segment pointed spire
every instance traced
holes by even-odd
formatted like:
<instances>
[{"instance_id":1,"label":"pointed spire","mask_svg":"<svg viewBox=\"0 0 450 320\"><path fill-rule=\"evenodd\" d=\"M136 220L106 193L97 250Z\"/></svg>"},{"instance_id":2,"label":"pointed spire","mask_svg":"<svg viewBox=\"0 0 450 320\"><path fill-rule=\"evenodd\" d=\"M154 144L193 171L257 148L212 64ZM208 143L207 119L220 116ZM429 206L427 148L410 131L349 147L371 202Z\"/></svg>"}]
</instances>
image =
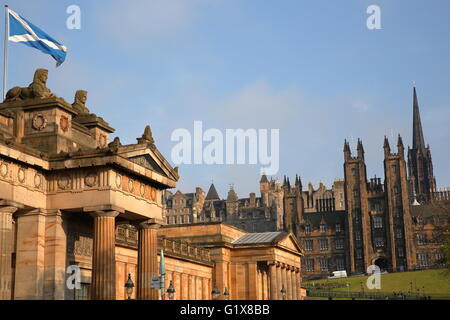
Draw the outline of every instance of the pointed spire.
<instances>
[{"instance_id":1,"label":"pointed spire","mask_svg":"<svg viewBox=\"0 0 450 320\"><path fill-rule=\"evenodd\" d=\"M413 149L419 150L423 151L425 149L425 145L422 127L420 115L419 106L416 90L416 88L414 85L413 94Z\"/></svg>"},{"instance_id":2,"label":"pointed spire","mask_svg":"<svg viewBox=\"0 0 450 320\"><path fill-rule=\"evenodd\" d=\"M287 185L289 189L291 185L290 186L290 181L288 176L287 179Z\"/></svg>"},{"instance_id":3,"label":"pointed spire","mask_svg":"<svg viewBox=\"0 0 450 320\"><path fill-rule=\"evenodd\" d=\"M401 135L399 133L398 137L398 141L397 144L398 154L403 157L404 155L404 147Z\"/></svg>"},{"instance_id":4,"label":"pointed spire","mask_svg":"<svg viewBox=\"0 0 450 320\"><path fill-rule=\"evenodd\" d=\"M343 151L345 152L349 152L349 153L351 152L350 149L349 145L346 139L344 141L344 147Z\"/></svg>"},{"instance_id":5,"label":"pointed spire","mask_svg":"<svg viewBox=\"0 0 450 320\"><path fill-rule=\"evenodd\" d=\"M297 184L300 191L302 190L302 185L301 178L302 177L298 176L298 184Z\"/></svg>"},{"instance_id":6,"label":"pointed spire","mask_svg":"<svg viewBox=\"0 0 450 320\"><path fill-rule=\"evenodd\" d=\"M268 182L268 180L266 174L265 173L261 176L260 183L264 183Z\"/></svg>"},{"instance_id":7,"label":"pointed spire","mask_svg":"<svg viewBox=\"0 0 450 320\"><path fill-rule=\"evenodd\" d=\"M390 151L391 151L389 143L387 136L385 136L384 139L384 143L383 147L384 149L385 157L389 155L390 155Z\"/></svg>"},{"instance_id":8,"label":"pointed spire","mask_svg":"<svg viewBox=\"0 0 450 320\"><path fill-rule=\"evenodd\" d=\"M357 148L357 153L359 158L363 159L364 157L364 150L362 142L358 137Z\"/></svg>"},{"instance_id":9,"label":"pointed spire","mask_svg":"<svg viewBox=\"0 0 450 320\"><path fill-rule=\"evenodd\" d=\"M206 197L205 200L220 200L219 196L215 187L213 183L212 183L209 189Z\"/></svg>"}]
</instances>

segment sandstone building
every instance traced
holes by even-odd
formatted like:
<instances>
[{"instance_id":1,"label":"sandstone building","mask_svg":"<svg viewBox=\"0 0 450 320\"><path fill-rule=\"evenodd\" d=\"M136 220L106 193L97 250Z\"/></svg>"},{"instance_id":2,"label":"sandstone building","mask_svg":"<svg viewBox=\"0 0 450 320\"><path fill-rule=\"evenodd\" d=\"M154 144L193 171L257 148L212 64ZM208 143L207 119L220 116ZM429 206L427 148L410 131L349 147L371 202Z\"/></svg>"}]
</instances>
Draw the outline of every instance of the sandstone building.
<instances>
[{"instance_id":1,"label":"sandstone building","mask_svg":"<svg viewBox=\"0 0 450 320\"><path fill-rule=\"evenodd\" d=\"M136 144L122 145L119 138L109 139L114 130L103 118L91 113L86 106L87 92L82 90L76 92L74 104L70 104L50 91L46 85L48 70L38 69L31 84L26 88L15 87L7 93L5 101L0 104L0 299L123 299L127 297L124 285L129 274L136 286L132 297L139 299L161 299L161 291L150 288L150 278L160 274L158 261L161 249L164 253L166 268L165 292L172 280L176 299L211 299L212 288L216 286L222 292L227 291L233 299L279 299L281 287L286 289L287 299L301 299L300 258L302 253L295 237L287 232L249 234L242 230L220 223L209 223L187 227L164 227L162 198L164 190L175 187L179 177L177 169L172 167L156 147L150 127L146 127ZM80 272L81 287L75 290L67 285L71 266L76 266Z\"/></svg>"},{"instance_id":2,"label":"sandstone building","mask_svg":"<svg viewBox=\"0 0 450 320\"><path fill-rule=\"evenodd\" d=\"M436 180L434 176L430 147L425 145L416 90L414 87L413 94L413 142L405 157L405 150L401 136L397 140L397 153L392 152L388 139L384 138L384 182L379 177L367 178L363 142L358 140L356 154L352 155L348 141L344 142L344 179L335 180L331 189L327 189L322 182L316 191L310 183L305 191L301 179L297 175L293 184L285 177L283 183L262 176L260 182L260 197L253 193L247 198L239 199L233 187L222 201L212 183L206 196L202 188L197 188L195 193L188 194L164 192L165 218L168 224L179 224L203 221L223 221L250 232L287 231L296 235L305 253L302 259L302 271L305 278L327 277L331 271L345 270L349 273L365 273L368 266L375 264L382 269L392 271L402 271L433 267L438 267L441 256L439 249L439 231L449 223L450 205L450 189L436 189Z\"/></svg>"}]
</instances>

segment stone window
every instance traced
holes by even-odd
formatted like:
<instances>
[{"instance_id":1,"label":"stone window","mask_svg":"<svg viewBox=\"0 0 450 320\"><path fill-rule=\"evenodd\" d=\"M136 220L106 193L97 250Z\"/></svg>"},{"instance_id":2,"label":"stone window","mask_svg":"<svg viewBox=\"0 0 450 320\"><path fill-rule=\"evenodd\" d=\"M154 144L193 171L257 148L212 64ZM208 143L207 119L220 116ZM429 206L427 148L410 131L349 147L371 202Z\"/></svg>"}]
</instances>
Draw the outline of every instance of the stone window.
<instances>
[{"instance_id":1,"label":"stone window","mask_svg":"<svg viewBox=\"0 0 450 320\"><path fill-rule=\"evenodd\" d=\"M170 217L166 217L166 223L169 224L170 224Z\"/></svg>"},{"instance_id":2,"label":"stone window","mask_svg":"<svg viewBox=\"0 0 450 320\"><path fill-rule=\"evenodd\" d=\"M313 249L313 240L305 240L305 250L308 251L312 251Z\"/></svg>"},{"instance_id":3,"label":"stone window","mask_svg":"<svg viewBox=\"0 0 450 320\"><path fill-rule=\"evenodd\" d=\"M306 271L309 272L313 272L314 270L314 260L312 259L307 259L306 262Z\"/></svg>"},{"instance_id":4,"label":"stone window","mask_svg":"<svg viewBox=\"0 0 450 320\"><path fill-rule=\"evenodd\" d=\"M325 224L320 224L320 231L321 233L325 233L327 230L327 225Z\"/></svg>"},{"instance_id":5,"label":"stone window","mask_svg":"<svg viewBox=\"0 0 450 320\"><path fill-rule=\"evenodd\" d=\"M344 243L343 239L342 239L338 238L340 239L335 239L335 249L343 249L344 247Z\"/></svg>"},{"instance_id":6,"label":"stone window","mask_svg":"<svg viewBox=\"0 0 450 320\"><path fill-rule=\"evenodd\" d=\"M342 231L341 228L341 224L340 223L336 223L335 227L335 231L338 233Z\"/></svg>"},{"instance_id":7,"label":"stone window","mask_svg":"<svg viewBox=\"0 0 450 320\"><path fill-rule=\"evenodd\" d=\"M328 259L324 258L325 259L320 259L320 265L321 271L329 271L329 266Z\"/></svg>"},{"instance_id":8,"label":"stone window","mask_svg":"<svg viewBox=\"0 0 450 320\"><path fill-rule=\"evenodd\" d=\"M419 253L417 256L418 263L420 267L426 267L428 266L428 262L427 255L423 253Z\"/></svg>"},{"instance_id":9,"label":"stone window","mask_svg":"<svg viewBox=\"0 0 450 320\"><path fill-rule=\"evenodd\" d=\"M380 237L376 237L378 238L375 238L375 246L378 248L384 247L384 238Z\"/></svg>"},{"instance_id":10,"label":"stone window","mask_svg":"<svg viewBox=\"0 0 450 320\"><path fill-rule=\"evenodd\" d=\"M402 239L403 237L403 232L402 228L397 228L396 231L396 238L398 239Z\"/></svg>"},{"instance_id":11,"label":"stone window","mask_svg":"<svg viewBox=\"0 0 450 320\"><path fill-rule=\"evenodd\" d=\"M328 250L328 239L320 239L320 250L323 251Z\"/></svg>"},{"instance_id":12,"label":"stone window","mask_svg":"<svg viewBox=\"0 0 450 320\"><path fill-rule=\"evenodd\" d=\"M397 252L398 250L398 256L400 257L404 257L404 248L402 247L398 247Z\"/></svg>"},{"instance_id":13,"label":"stone window","mask_svg":"<svg viewBox=\"0 0 450 320\"><path fill-rule=\"evenodd\" d=\"M360 241L361 239L361 232L359 231L355 231L355 240Z\"/></svg>"},{"instance_id":14,"label":"stone window","mask_svg":"<svg viewBox=\"0 0 450 320\"><path fill-rule=\"evenodd\" d=\"M345 262L343 258L337 258L336 261L336 271L345 270Z\"/></svg>"},{"instance_id":15,"label":"stone window","mask_svg":"<svg viewBox=\"0 0 450 320\"><path fill-rule=\"evenodd\" d=\"M418 234L418 245L422 245L427 243L427 238L425 234Z\"/></svg>"},{"instance_id":16,"label":"stone window","mask_svg":"<svg viewBox=\"0 0 450 320\"><path fill-rule=\"evenodd\" d=\"M373 221L373 226L375 229L379 229L383 228L383 221L382 217L378 216L374 216L372 217Z\"/></svg>"},{"instance_id":17,"label":"stone window","mask_svg":"<svg viewBox=\"0 0 450 320\"><path fill-rule=\"evenodd\" d=\"M305 233L307 234L311 233L311 225L307 224L309 225L305 225Z\"/></svg>"},{"instance_id":18,"label":"stone window","mask_svg":"<svg viewBox=\"0 0 450 320\"><path fill-rule=\"evenodd\" d=\"M355 252L356 259L362 259L362 250L360 249L356 249Z\"/></svg>"}]
</instances>

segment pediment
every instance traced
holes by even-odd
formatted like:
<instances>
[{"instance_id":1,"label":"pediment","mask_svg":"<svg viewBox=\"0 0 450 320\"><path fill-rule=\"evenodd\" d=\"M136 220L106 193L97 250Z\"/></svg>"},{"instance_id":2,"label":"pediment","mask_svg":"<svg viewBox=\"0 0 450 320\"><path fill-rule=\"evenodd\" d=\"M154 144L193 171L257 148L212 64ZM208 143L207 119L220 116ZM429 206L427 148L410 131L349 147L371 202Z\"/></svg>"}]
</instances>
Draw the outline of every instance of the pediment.
<instances>
[{"instance_id":1,"label":"pediment","mask_svg":"<svg viewBox=\"0 0 450 320\"><path fill-rule=\"evenodd\" d=\"M288 235L279 241L278 242L277 244L280 246L287 248L294 251L302 252L302 251L298 243L292 234L288 234Z\"/></svg>"},{"instance_id":2,"label":"pediment","mask_svg":"<svg viewBox=\"0 0 450 320\"><path fill-rule=\"evenodd\" d=\"M164 176L164 177L168 177L168 176L165 172L150 155L151 154L142 154L144 155L140 155L127 158L133 162L146 168L156 172Z\"/></svg>"}]
</instances>

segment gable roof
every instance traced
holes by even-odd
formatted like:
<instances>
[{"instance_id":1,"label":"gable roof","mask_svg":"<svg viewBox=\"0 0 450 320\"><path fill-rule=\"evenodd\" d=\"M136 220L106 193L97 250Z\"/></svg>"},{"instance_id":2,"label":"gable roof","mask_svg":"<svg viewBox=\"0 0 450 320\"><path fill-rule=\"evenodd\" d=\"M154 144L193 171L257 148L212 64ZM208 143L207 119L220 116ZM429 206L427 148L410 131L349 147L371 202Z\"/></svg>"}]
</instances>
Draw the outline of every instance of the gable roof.
<instances>
[{"instance_id":1,"label":"gable roof","mask_svg":"<svg viewBox=\"0 0 450 320\"><path fill-rule=\"evenodd\" d=\"M264 232L260 233L250 233L243 235L232 242L234 244L257 244L272 243L275 241L281 239L279 238L284 238L284 235L286 235L286 232Z\"/></svg>"}]
</instances>

